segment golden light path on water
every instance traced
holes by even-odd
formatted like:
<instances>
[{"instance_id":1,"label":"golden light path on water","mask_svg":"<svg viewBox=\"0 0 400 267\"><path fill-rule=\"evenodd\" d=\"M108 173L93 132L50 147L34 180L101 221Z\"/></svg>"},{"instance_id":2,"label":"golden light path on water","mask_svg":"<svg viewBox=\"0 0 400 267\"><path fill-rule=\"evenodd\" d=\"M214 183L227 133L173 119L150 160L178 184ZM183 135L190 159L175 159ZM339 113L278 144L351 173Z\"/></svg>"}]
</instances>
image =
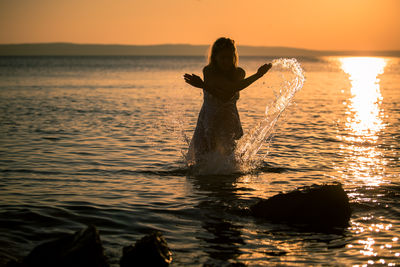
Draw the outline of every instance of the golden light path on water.
<instances>
[{"instance_id":1,"label":"golden light path on water","mask_svg":"<svg viewBox=\"0 0 400 267\"><path fill-rule=\"evenodd\" d=\"M375 135L384 127L382 121L379 106L382 100L382 96L380 90L378 75L383 74L386 63L385 59L381 58L344 58L340 59L344 71L350 75L352 100L349 106L350 110L354 111L354 118L349 117L346 125L353 130L354 136L348 139L348 141L364 142L363 141L375 142L379 138Z\"/></svg>"},{"instance_id":2,"label":"golden light path on water","mask_svg":"<svg viewBox=\"0 0 400 267\"><path fill-rule=\"evenodd\" d=\"M384 110L380 107L383 99L380 89L380 82L379 75L384 74L384 69L387 64L387 60L383 58L359 57L340 58L341 67L344 72L348 74L351 85L350 91L351 95L349 100L344 103L347 105L346 119L344 123L345 132L337 138L343 141L341 148L346 155L345 173L354 183L358 184L363 183L369 186L377 186L382 183L384 170L387 163L378 145L379 138L379 134L385 127L384 119L385 117ZM361 239L352 244L345 246L350 249L358 249L360 253L368 259L367 264L372 265L377 264L391 266L396 266L390 259L387 263L383 257L384 251L392 251L392 245L390 242L379 247L376 246L376 238L381 238L378 233L385 235L390 232L393 226L390 222L378 223L373 223L368 226L364 223L373 220L374 215L363 217L362 221L352 221L351 230L357 234L369 232L369 236L365 239ZM395 236L391 241L395 243L399 240ZM396 252L395 257L400 255Z\"/></svg>"},{"instance_id":3,"label":"golden light path on water","mask_svg":"<svg viewBox=\"0 0 400 267\"><path fill-rule=\"evenodd\" d=\"M347 103L347 108L345 126L347 133L338 137L340 139L345 141L346 145L342 145L341 149L348 152L349 157L347 159L348 163L347 170L354 179L361 180L369 185L378 185L381 181L381 176L377 175L385 164L382 154L376 148L376 143L378 139L378 134L385 126L382 120L384 114L380 107L383 98L380 92L379 80L378 76L384 73L384 69L388 61L384 58L362 57L347 57L339 59L340 61L342 70L349 75L351 97Z\"/></svg>"}]
</instances>

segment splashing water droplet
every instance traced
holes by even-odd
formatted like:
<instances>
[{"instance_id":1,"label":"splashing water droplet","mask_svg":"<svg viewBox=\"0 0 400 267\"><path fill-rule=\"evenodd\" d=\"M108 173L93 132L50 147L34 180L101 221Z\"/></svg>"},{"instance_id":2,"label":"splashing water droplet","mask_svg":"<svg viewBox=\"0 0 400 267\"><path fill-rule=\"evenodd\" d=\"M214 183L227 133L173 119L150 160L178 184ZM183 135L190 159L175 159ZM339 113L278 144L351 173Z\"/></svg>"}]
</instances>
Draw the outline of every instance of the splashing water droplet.
<instances>
[{"instance_id":1,"label":"splashing water droplet","mask_svg":"<svg viewBox=\"0 0 400 267\"><path fill-rule=\"evenodd\" d=\"M282 58L273 61L273 67L288 70L292 73L294 78L290 81L286 81L280 89L273 102L266 107L265 116L258 124L258 125L251 130L240 139L237 143L235 154L235 158L240 165L240 170L248 170L251 166L255 158L255 156L265 141L268 141L271 137L275 126L282 113L291 102L295 94L302 88L305 81L304 72L299 62L295 59L286 59Z\"/></svg>"}]
</instances>

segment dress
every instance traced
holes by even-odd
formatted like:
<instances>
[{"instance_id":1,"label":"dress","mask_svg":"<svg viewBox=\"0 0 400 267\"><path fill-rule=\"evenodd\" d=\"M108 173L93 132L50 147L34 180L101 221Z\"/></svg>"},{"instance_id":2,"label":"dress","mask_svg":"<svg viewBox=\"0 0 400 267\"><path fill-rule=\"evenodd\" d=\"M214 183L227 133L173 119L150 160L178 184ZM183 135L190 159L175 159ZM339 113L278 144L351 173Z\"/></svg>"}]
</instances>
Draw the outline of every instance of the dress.
<instances>
[{"instance_id":1,"label":"dress","mask_svg":"<svg viewBox=\"0 0 400 267\"><path fill-rule=\"evenodd\" d=\"M239 93L236 93L229 101L223 101L215 97L203 89L204 97L204 101L198 117L198 119L194 134L189 147L188 159L195 164L201 162L202 160L206 160L207 154L216 152L222 155L230 155L234 151L235 145L235 141L239 139L243 134L243 130L241 124L236 104L239 97Z\"/></svg>"}]
</instances>

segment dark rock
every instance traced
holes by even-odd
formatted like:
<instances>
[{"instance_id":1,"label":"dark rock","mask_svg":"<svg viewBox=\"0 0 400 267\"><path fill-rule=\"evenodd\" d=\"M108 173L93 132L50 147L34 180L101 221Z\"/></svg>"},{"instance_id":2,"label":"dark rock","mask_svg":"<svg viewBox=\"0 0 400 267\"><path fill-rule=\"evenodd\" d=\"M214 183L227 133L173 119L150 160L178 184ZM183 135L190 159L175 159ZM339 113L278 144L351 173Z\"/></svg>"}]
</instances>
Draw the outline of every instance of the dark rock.
<instances>
[{"instance_id":1,"label":"dark rock","mask_svg":"<svg viewBox=\"0 0 400 267\"><path fill-rule=\"evenodd\" d=\"M100 238L97 230L95 226L88 226L87 228L72 234L67 235L58 239L44 243L34 248L28 256L22 262L21 266L32 267L52 267L56 266L61 267L72 267L70 266L79 267L108 267L109 265L106 260Z\"/></svg>"},{"instance_id":2,"label":"dark rock","mask_svg":"<svg viewBox=\"0 0 400 267\"><path fill-rule=\"evenodd\" d=\"M145 266L150 266L154 267L163 266L167 266L171 263L172 259L172 254L165 240L162 236L160 232L153 232L136 242L134 246L131 245L123 248L123 255L120 261L120 267Z\"/></svg>"},{"instance_id":3,"label":"dark rock","mask_svg":"<svg viewBox=\"0 0 400 267\"><path fill-rule=\"evenodd\" d=\"M251 212L254 216L264 218L274 222L283 222L297 224L305 224L322 228L337 227L347 227L351 213L348 196L343 189L341 183L334 183L332 184L314 185L297 189L288 193L281 193L266 200L262 200L250 207Z\"/></svg>"},{"instance_id":4,"label":"dark rock","mask_svg":"<svg viewBox=\"0 0 400 267\"><path fill-rule=\"evenodd\" d=\"M9 260L5 263L3 264L2 262L0 265L1 266L5 265L3 266L8 267L23 267L22 263L21 263L16 259L11 259Z\"/></svg>"}]
</instances>

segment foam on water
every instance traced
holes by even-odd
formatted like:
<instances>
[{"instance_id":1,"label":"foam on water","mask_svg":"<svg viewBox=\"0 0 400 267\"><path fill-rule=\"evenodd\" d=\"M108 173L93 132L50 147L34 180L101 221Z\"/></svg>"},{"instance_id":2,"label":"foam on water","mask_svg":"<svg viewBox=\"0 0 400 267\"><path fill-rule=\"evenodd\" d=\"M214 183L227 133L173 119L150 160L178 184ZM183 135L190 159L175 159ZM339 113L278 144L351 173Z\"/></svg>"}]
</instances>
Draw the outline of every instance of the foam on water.
<instances>
[{"instance_id":1,"label":"foam on water","mask_svg":"<svg viewBox=\"0 0 400 267\"><path fill-rule=\"evenodd\" d=\"M285 109L291 103L294 96L303 86L305 79L303 70L299 62L295 59L280 58L282 59L277 59L272 62L274 71L280 71L285 74L289 72L289 78L283 74L283 81L279 88L279 92L275 94L275 99L266 106L265 115L261 121L256 125L238 141L235 151L232 155L222 155L217 152L210 153L205 157L207 160L201 163L201 166L194 166L188 156L184 153L186 164L197 174L203 175L210 174L230 174L238 172L250 172L257 168L260 156L256 155L264 143L268 143L271 139L273 133L277 122ZM177 123L178 127L183 135L184 139L189 146L190 141L182 127L183 123Z\"/></svg>"}]
</instances>

